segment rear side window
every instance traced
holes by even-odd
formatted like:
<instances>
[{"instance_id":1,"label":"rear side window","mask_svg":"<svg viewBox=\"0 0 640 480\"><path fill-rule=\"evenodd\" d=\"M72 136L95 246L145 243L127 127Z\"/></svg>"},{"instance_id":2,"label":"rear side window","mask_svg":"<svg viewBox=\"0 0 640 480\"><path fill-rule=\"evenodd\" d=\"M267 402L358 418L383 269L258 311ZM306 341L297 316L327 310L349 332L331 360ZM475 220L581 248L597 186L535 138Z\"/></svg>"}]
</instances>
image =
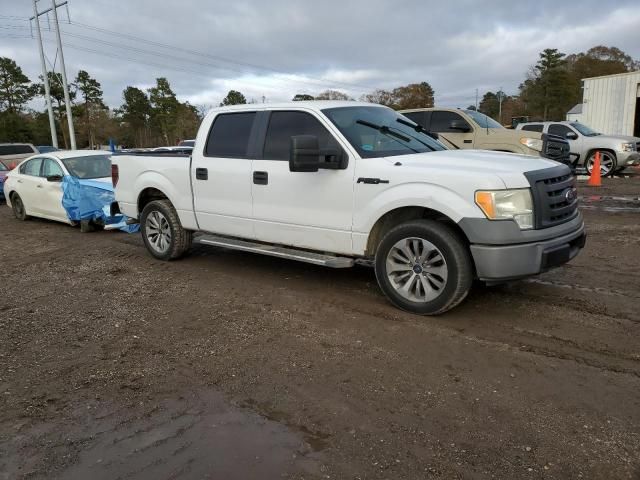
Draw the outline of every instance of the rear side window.
<instances>
[{"instance_id":1,"label":"rear side window","mask_svg":"<svg viewBox=\"0 0 640 480\"><path fill-rule=\"evenodd\" d=\"M561 137L566 138L567 133L574 133L573 130L566 126L562 124L551 124L549 127L548 132L549 134L561 136Z\"/></svg>"},{"instance_id":2,"label":"rear side window","mask_svg":"<svg viewBox=\"0 0 640 480\"><path fill-rule=\"evenodd\" d=\"M289 160L289 154L291 137L299 135L312 135L317 136L320 149L335 148L341 149L339 145L335 139L325 127L313 116L304 112L275 111L271 113L264 146L263 158L270 160Z\"/></svg>"},{"instance_id":3,"label":"rear side window","mask_svg":"<svg viewBox=\"0 0 640 480\"><path fill-rule=\"evenodd\" d=\"M402 116L403 115L422 127L426 129L427 128L425 120L425 112L408 112L406 113L402 113Z\"/></svg>"},{"instance_id":4,"label":"rear side window","mask_svg":"<svg viewBox=\"0 0 640 480\"><path fill-rule=\"evenodd\" d=\"M27 154L31 154L36 153L32 147L28 145L0 145L0 155L12 155Z\"/></svg>"},{"instance_id":5,"label":"rear side window","mask_svg":"<svg viewBox=\"0 0 640 480\"><path fill-rule=\"evenodd\" d=\"M524 125L522 128L522 130L528 131L541 132L543 131L543 125L539 124L535 125Z\"/></svg>"},{"instance_id":6,"label":"rear side window","mask_svg":"<svg viewBox=\"0 0 640 480\"><path fill-rule=\"evenodd\" d=\"M40 158L34 158L23 164L20 168L20 173L25 175L36 176L40 175L41 166L43 160Z\"/></svg>"},{"instance_id":7,"label":"rear side window","mask_svg":"<svg viewBox=\"0 0 640 480\"><path fill-rule=\"evenodd\" d=\"M243 112L239 113L222 114L217 116L210 131L205 150L205 156L212 157L246 158L249 145L249 140L256 113L254 112Z\"/></svg>"}]
</instances>

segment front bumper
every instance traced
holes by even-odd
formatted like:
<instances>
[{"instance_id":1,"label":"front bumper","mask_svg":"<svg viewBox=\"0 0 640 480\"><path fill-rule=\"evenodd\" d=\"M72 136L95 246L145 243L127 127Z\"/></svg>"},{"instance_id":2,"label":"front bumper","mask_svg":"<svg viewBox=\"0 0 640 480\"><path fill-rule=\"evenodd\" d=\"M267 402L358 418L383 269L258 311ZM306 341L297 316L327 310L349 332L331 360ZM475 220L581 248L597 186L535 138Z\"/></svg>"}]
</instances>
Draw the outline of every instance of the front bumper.
<instances>
[{"instance_id":1,"label":"front bumper","mask_svg":"<svg viewBox=\"0 0 640 480\"><path fill-rule=\"evenodd\" d=\"M585 245L586 235L583 223L581 222L579 228L572 232L552 239L512 245L471 245L470 248L475 264L478 278L489 283L500 283L538 274L568 262L576 256Z\"/></svg>"},{"instance_id":2,"label":"front bumper","mask_svg":"<svg viewBox=\"0 0 640 480\"><path fill-rule=\"evenodd\" d=\"M623 167L632 166L640 164L640 152L616 152L617 167Z\"/></svg>"}]
</instances>

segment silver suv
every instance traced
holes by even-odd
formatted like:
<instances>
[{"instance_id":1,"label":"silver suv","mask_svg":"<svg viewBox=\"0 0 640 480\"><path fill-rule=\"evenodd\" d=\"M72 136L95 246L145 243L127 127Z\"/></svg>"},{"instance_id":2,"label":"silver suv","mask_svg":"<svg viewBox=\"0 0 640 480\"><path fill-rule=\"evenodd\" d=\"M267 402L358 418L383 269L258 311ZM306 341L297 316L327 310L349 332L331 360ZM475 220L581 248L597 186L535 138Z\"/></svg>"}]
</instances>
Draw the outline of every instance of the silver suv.
<instances>
[{"instance_id":1,"label":"silver suv","mask_svg":"<svg viewBox=\"0 0 640 480\"><path fill-rule=\"evenodd\" d=\"M517 125L516 130L532 131L561 136L569 141L573 166L584 166L589 174L591 174L596 152L601 152L601 176L606 176L621 170L628 166L640 164L640 137L603 135L578 122L561 121L563 122L535 122L521 123Z\"/></svg>"}]
</instances>

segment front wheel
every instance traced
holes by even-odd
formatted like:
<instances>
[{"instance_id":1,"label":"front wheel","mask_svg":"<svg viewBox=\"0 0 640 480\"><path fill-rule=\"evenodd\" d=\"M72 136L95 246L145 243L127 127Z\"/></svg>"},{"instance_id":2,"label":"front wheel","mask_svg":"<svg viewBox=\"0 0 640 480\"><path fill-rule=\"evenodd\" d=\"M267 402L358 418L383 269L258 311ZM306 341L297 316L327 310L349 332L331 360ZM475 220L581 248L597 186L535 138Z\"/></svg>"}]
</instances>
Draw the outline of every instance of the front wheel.
<instances>
[{"instance_id":1,"label":"front wheel","mask_svg":"<svg viewBox=\"0 0 640 480\"><path fill-rule=\"evenodd\" d=\"M380 287L393 304L404 310L421 315L437 315L453 308L465 298L471 287L473 279L473 265L467 246L453 229L441 222L430 220L417 220L399 225L389 231L382 240L376 252L375 261L376 276Z\"/></svg>"},{"instance_id":2,"label":"front wheel","mask_svg":"<svg viewBox=\"0 0 640 480\"><path fill-rule=\"evenodd\" d=\"M615 154L611 152L605 151L600 151L600 170L601 168L600 176L605 177L609 175L616 170L617 166L617 160ZM595 161L596 151L593 151L587 159L585 167L589 175L591 175Z\"/></svg>"},{"instance_id":3,"label":"front wheel","mask_svg":"<svg viewBox=\"0 0 640 480\"><path fill-rule=\"evenodd\" d=\"M162 260L171 260L179 258L185 254L190 247L192 242L192 232L184 229L181 224L176 211L169 200L155 200L146 205L142 212L140 221L141 227L141 232L145 245L153 257Z\"/></svg>"}]
</instances>

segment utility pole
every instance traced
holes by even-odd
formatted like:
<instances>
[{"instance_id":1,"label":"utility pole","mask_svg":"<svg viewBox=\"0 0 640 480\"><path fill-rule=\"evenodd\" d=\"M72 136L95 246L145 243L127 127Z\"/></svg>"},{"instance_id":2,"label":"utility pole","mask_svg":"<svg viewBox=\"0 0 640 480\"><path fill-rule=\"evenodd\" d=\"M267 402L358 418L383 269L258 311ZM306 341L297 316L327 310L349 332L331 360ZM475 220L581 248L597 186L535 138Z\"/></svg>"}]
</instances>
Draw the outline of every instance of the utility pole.
<instances>
[{"instance_id":1,"label":"utility pole","mask_svg":"<svg viewBox=\"0 0 640 480\"><path fill-rule=\"evenodd\" d=\"M57 43L60 55L61 73L63 81L63 86L66 109L67 117L69 128L70 141L72 150L76 150L76 142L74 126L73 122L70 97L67 78L61 37L59 23L56 9L66 4L66 2L56 5L55 0L51 0L52 5L51 9L53 14L57 37Z\"/></svg>"},{"instance_id":2,"label":"utility pole","mask_svg":"<svg viewBox=\"0 0 640 480\"><path fill-rule=\"evenodd\" d=\"M38 44L39 48L45 93L45 98L47 106L50 126L50 130L52 141L52 146L58 149L57 135L50 92L50 87L47 73L40 26L39 21L39 16L37 10L36 0L33 0L34 15L31 19L35 19Z\"/></svg>"},{"instance_id":3,"label":"utility pole","mask_svg":"<svg viewBox=\"0 0 640 480\"><path fill-rule=\"evenodd\" d=\"M499 90L497 93L499 104L499 117L498 122L502 124L502 103L505 95L502 89L502 87L501 86Z\"/></svg>"},{"instance_id":4,"label":"utility pole","mask_svg":"<svg viewBox=\"0 0 640 480\"><path fill-rule=\"evenodd\" d=\"M478 90L476 87L475 94L475 110L478 111Z\"/></svg>"}]
</instances>

